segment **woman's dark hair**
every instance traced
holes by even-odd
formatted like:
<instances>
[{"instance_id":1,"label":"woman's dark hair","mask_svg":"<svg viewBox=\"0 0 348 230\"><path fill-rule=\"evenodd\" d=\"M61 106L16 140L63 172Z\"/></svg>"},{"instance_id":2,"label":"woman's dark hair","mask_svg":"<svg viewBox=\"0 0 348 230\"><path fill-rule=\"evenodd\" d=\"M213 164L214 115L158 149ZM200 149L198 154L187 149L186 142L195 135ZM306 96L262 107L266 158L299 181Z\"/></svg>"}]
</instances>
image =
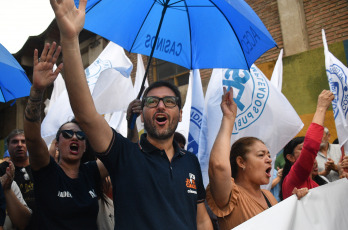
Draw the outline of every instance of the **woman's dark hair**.
<instances>
[{"instance_id":1,"label":"woman's dark hair","mask_svg":"<svg viewBox=\"0 0 348 230\"><path fill-rule=\"evenodd\" d=\"M182 144L184 147L186 144L186 140L184 136L180 133L179 132L175 132L174 135L174 139L178 144Z\"/></svg>"},{"instance_id":2,"label":"woman's dark hair","mask_svg":"<svg viewBox=\"0 0 348 230\"><path fill-rule=\"evenodd\" d=\"M73 123L76 124L81 130L81 127L80 127L78 122L77 122L75 118L73 118L73 119L62 124L59 128L56 134L56 141L59 142L59 137L63 126L69 123Z\"/></svg>"},{"instance_id":3,"label":"woman's dark hair","mask_svg":"<svg viewBox=\"0 0 348 230\"><path fill-rule=\"evenodd\" d=\"M327 184L328 182L323 179L323 178L318 175L317 175L313 178L313 182L314 180L319 186Z\"/></svg>"},{"instance_id":4,"label":"woman's dark hair","mask_svg":"<svg viewBox=\"0 0 348 230\"><path fill-rule=\"evenodd\" d=\"M283 154L285 162L284 169L283 167L282 177L280 183L280 188L279 197L282 201L283 199L282 186L284 179L288 174L289 173L292 166L292 162L288 160L286 156L289 154L292 155L294 155L294 149L295 149L297 145L302 144L304 141L304 137L302 136L300 137L296 137L294 138L284 147Z\"/></svg>"},{"instance_id":5,"label":"woman's dark hair","mask_svg":"<svg viewBox=\"0 0 348 230\"><path fill-rule=\"evenodd\" d=\"M259 139L255 137L244 137L239 139L232 145L230 153L230 160L232 176L235 180L237 178L238 172L238 165L236 160L238 156L241 156L245 161L246 159L246 154L250 151L250 147L256 142L260 142L264 144L264 142Z\"/></svg>"}]
</instances>

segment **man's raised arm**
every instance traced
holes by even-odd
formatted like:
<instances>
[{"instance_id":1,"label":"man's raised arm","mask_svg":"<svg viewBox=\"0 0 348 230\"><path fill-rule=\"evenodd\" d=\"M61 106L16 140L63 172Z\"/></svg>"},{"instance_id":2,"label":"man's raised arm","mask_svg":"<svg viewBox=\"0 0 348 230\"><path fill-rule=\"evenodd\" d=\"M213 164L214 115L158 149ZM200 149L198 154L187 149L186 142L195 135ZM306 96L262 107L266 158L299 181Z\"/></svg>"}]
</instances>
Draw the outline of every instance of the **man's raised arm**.
<instances>
[{"instance_id":1,"label":"man's raised arm","mask_svg":"<svg viewBox=\"0 0 348 230\"><path fill-rule=\"evenodd\" d=\"M73 0L50 0L51 5L56 17L56 19L60 32L61 44L63 56L64 70L64 77L72 109L76 119L85 133L86 133L93 149L97 152L102 152L106 151L111 141L113 133L111 129L103 117L97 113L86 79L81 57L79 43L79 34L83 28L85 19L85 11L87 0L80 0L78 9L76 8Z\"/></svg>"}]
</instances>

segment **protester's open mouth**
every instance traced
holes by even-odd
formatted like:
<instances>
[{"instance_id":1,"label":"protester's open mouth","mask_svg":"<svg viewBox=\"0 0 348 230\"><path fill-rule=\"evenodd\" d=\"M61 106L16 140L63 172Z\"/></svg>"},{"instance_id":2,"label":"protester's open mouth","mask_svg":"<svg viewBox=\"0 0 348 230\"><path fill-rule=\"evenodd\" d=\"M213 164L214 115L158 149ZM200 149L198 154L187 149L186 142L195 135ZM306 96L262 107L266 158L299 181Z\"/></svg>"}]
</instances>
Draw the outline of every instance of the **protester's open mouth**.
<instances>
[{"instance_id":1,"label":"protester's open mouth","mask_svg":"<svg viewBox=\"0 0 348 230\"><path fill-rule=\"evenodd\" d=\"M271 177L271 175L270 172L271 174L271 169L273 168L269 167L266 169L266 175L269 177Z\"/></svg>"},{"instance_id":2,"label":"protester's open mouth","mask_svg":"<svg viewBox=\"0 0 348 230\"><path fill-rule=\"evenodd\" d=\"M71 143L70 146L70 152L74 154L77 154L78 153L79 145L76 143Z\"/></svg>"},{"instance_id":3,"label":"protester's open mouth","mask_svg":"<svg viewBox=\"0 0 348 230\"><path fill-rule=\"evenodd\" d=\"M157 114L155 115L155 119L157 123L157 124L162 125L164 125L167 121L167 116L164 114Z\"/></svg>"}]
</instances>

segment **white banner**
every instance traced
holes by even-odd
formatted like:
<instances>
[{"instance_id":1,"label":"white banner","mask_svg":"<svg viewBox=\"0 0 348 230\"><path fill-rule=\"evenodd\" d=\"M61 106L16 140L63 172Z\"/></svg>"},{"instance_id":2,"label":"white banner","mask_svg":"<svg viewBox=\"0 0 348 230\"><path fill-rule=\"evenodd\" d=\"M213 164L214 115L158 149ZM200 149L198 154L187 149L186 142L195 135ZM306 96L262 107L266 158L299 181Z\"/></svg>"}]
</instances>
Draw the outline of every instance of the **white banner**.
<instances>
[{"instance_id":1,"label":"white banner","mask_svg":"<svg viewBox=\"0 0 348 230\"><path fill-rule=\"evenodd\" d=\"M89 87L92 93L99 78L100 73L105 70L113 68L113 71L121 73L120 75L129 77L132 69L132 64L125 54L123 48L111 42L107 46L100 55L85 71L86 76ZM50 144L54 138L57 131L60 126L64 123L70 120L74 117L70 104L67 92L65 89L59 96L55 103L50 103L50 108L47 114L42 123L41 134L46 143L46 144ZM119 101L123 101L118 99L112 94L101 94L102 88L100 88L98 96L98 101L101 101L104 105L105 101L108 101L114 100ZM100 105L95 105L100 111L104 110L109 112L110 108L104 108ZM113 93L117 93L118 89L123 88L116 85L112 92ZM106 97L102 99L101 95L105 95ZM104 79L100 84L102 87ZM109 103L106 105L110 105Z\"/></svg>"},{"instance_id":2,"label":"white banner","mask_svg":"<svg viewBox=\"0 0 348 230\"><path fill-rule=\"evenodd\" d=\"M335 99L332 101L332 105L333 109L336 128L340 146L344 146L345 153L348 153L348 126L347 122L348 116L348 79L347 81L348 73L348 68L333 55L329 52L324 30L322 30L322 36L324 47L325 58L326 72L331 92L335 95Z\"/></svg>"},{"instance_id":3,"label":"white banner","mask_svg":"<svg viewBox=\"0 0 348 230\"><path fill-rule=\"evenodd\" d=\"M300 200L294 195L288 198L269 209L268 209L233 229L236 230L252 230L256 229L279 230L309 229L314 230L340 230L347 229L348 223L348 198L347 200L348 183L348 179L342 179L310 190L308 194Z\"/></svg>"},{"instance_id":4,"label":"white banner","mask_svg":"<svg viewBox=\"0 0 348 230\"><path fill-rule=\"evenodd\" d=\"M229 88L233 86L234 100L237 105L238 109L233 132L231 139L231 143L242 137L251 136L261 139L267 146L271 154L272 159L275 159L276 154L303 128L303 123L291 105L282 93L274 87L259 69L254 65L252 65L250 71L244 70L222 69L214 69L208 87L205 100L205 105L200 146L203 146L204 151L199 151L199 159L201 164L205 187L208 183L208 164L210 151L214 142L220 126L222 117L222 113L220 108L221 96L223 93L223 87Z\"/></svg>"}]
</instances>

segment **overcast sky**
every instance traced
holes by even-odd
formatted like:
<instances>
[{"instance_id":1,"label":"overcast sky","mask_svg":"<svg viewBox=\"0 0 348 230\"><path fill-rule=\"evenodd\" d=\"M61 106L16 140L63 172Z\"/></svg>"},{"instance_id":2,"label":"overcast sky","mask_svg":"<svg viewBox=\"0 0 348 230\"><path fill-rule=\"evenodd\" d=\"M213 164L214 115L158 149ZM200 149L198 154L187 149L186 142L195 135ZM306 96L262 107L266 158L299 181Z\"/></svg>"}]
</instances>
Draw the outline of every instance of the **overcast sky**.
<instances>
[{"instance_id":1,"label":"overcast sky","mask_svg":"<svg viewBox=\"0 0 348 230\"><path fill-rule=\"evenodd\" d=\"M49 0L0 0L0 43L12 53L15 53L20 50L28 38L29 36L33 36L38 35L45 31L54 18L54 14L51 8Z\"/></svg>"}]
</instances>

